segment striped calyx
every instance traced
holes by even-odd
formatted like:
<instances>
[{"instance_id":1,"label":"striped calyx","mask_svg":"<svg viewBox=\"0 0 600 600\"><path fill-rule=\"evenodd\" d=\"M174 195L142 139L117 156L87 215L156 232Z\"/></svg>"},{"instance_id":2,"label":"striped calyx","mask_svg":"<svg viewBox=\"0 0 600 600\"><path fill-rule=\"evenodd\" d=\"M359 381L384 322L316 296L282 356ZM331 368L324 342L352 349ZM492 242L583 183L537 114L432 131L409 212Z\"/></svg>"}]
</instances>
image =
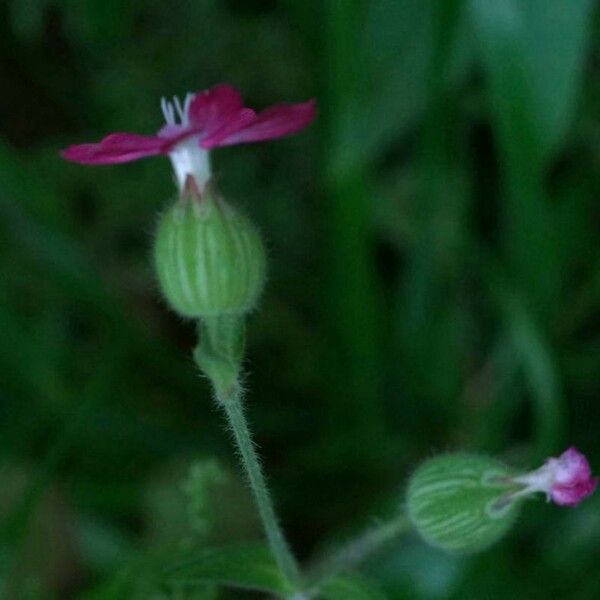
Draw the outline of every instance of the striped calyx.
<instances>
[{"instance_id":1,"label":"striped calyx","mask_svg":"<svg viewBox=\"0 0 600 600\"><path fill-rule=\"evenodd\" d=\"M516 487L509 479L511 473L507 467L491 458L484 456L465 454L449 454L435 457L422 464L410 479L406 495L407 511L411 521L424 540L432 545L449 551L470 552L481 550L495 542L509 530L517 517L519 501L511 497Z\"/></svg>"},{"instance_id":2,"label":"striped calyx","mask_svg":"<svg viewBox=\"0 0 600 600\"><path fill-rule=\"evenodd\" d=\"M205 190L201 195L194 185L187 186L179 201L162 216L158 228L154 249L156 269L162 292L174 310L185 317L200 318L243 315L255 307L264 286L266 261L264 248L257 230L248 219L222 200Z\"/></svg>"}]
</instances>

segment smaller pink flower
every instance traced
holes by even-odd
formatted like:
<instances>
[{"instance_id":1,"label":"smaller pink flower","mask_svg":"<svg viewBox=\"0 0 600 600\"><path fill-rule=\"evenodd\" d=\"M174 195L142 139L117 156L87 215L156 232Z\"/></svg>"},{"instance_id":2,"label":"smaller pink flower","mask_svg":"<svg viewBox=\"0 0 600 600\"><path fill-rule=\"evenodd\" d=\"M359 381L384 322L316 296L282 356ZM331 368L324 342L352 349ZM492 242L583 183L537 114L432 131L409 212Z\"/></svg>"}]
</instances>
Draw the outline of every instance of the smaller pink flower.
<instances>
[{"instance_id":1,"label":"smaller pink flower","mask_svg":"<svg viewBox=\"0 0 600 600\"><path fill-rule=\"evenodd\" d=\"M210 89L187 95L183 103L176 96L172 102L162 99L161 105L166 123L153 137L130 133L112 133L97 143L72 145L61 152L62 157L73 162L95 165L128 162L155 155L168 155L173 165L179 186L183 188L188 175L193 176L201 190L210 178L208 151L216 147L275 139L297 133L312 122L316 113L314 100L296 104L277 104L259 113L244 106L242 97L236 89L226 84L220 84Z\"/></svg>"},{"instance_id":2,"label":"smaller pink flower","mask_svg":"<svg viewBox=\"0 0 600 600\"><path fill-rule=\"evenodd\" d=\"M538 469L519 477L513 478L513 481L527 486L517 495L528 495L535 492L545 492L548 499L561 506L574 506L578 504L595 491L598 483L598 478L592 476L591 468L586 457L574 447L570 447L557 458L550 458Z\"/></svg>"}]
</instances>

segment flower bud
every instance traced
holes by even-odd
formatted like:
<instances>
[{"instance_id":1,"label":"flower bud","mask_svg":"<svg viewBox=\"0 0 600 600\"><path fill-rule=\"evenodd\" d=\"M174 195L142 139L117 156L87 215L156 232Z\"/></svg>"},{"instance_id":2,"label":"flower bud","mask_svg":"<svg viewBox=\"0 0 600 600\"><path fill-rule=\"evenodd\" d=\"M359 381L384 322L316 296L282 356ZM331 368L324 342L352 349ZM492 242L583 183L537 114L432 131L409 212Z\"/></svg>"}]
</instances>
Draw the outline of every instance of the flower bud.
<instances>
[{"instance_id":1,"label":"flower bud","mask_svg":"<svg viewBox=\"0 0 600 600\"><path fill-rule=\"evenodd\" d=\"M586 456L573 446L564 451L559 457L551 457L538 469L513 478L512 481L525 486L518 493L524 497L538 492L544 492L549 500L560 506L576 506L596 490L598 483L598 478L592 476L592 471Z\"/></svg>"},{"instance_id":2,"label":"flower bud","mask_svg":"<svg viewBox=\"0 0 600 600\"><path fill-rule=\"evenodd\" d=\"M420 466L409 481L406 499L409 518L421 536L432 545L446 550L472 552L483 549L496 541L506 533L514 522L518 512L519 501L513 500L510 492L516 488L508 479L511 473L505 466L489 457L465 454L449 454L432 458Z\"/></svg>"},{"instance_id":3,"label":"flower bud","mask_svg":"<svg viewBox=\"0 0 600 600\"><path fill-rule=\"evenodd\" d=\"M248 219L224 201L206 189L201 195L190 177L179 201L162 216L158 228L154 249L156 269L162 292L173 309L183 316L193 318L243 315L255 307L264 286L266 264L264 247L256 229Z\"/></svg>"}]
</instances>

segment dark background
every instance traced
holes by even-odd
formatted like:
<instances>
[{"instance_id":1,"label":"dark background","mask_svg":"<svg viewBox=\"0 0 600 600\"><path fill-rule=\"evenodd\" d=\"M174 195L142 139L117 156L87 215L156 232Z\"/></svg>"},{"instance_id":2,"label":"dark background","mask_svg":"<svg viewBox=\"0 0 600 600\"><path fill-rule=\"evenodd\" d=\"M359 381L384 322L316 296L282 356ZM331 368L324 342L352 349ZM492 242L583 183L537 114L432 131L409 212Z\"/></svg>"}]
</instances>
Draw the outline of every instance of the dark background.
<instances>
[{"instance_id":1,"label":"dark background","mask_svg":"<svg viewBox=\"0 0 600 600\"><path fill-rule=\"evenodd\" d=\"M302 559L400 507L405 478L420 461L439 451L462 449L495 454L517 466L529 467L575 443L600 471L598 197L600 189L600 30L593 0L230 0L226 1L4 0L0 6L0 572L6 598L107 600L113 583L141 556L195 539L207 544L257 539L261 532L240 476L225 425L191 359L195 328L172 314L160 299L150 261L154 223L175 192L168 160L155 158L128 165L86 167L63 162L56 152L67 144L94 141L113 130L153 134L162 124L159 98L228 82L240 88L252 107L317 97L320 117L308 130L290 139L214 151L213 162L220 191L254 218L269 248L269 283L261 305L249 322L247 408L286 531ZM450 556L433 551L409 534L380 554L363 570L394 599L596 598L600 584L599 493L574 511L532 501L511 535L492 549L474 557ZM214 591L198 589L151 598L214 598Z\"/></svg>"}]
</instances>

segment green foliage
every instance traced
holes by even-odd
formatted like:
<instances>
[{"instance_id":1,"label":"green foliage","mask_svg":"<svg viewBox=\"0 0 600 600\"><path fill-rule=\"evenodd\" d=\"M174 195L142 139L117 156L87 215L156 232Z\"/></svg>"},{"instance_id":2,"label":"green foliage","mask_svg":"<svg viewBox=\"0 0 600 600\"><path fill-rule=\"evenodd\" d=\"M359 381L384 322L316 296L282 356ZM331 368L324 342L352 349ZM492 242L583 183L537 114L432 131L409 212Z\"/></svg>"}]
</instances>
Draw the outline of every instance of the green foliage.
<instances>
[{"instance_id":1,"label":"green foliage","mask_svg":"<svg viewBox=\"0 0 600 600\"><path fill-rule=\"evenodd\" d=\"M555 150L567 132L575 108L576 94L582 78L593 0L578 0L574 2L563 0L500 0L491 4L481 0L470 0L470 7L474 26L480 37L483 58L490 81L490 91L499 128L506 137L506 142L532 153L529 160L536 165L538 155L546 155Z\"/></svg>"},{"instance_id":2,"label":"green foliage","mask_svg":"<svg viewBox=\"0 0 600 600\"><path fill-rule=\"evenodd\" d=\"M264 550L224 560L217 549L260 537L256 514L240 477L207 382L197 374L190 352L197 332L164 307L152 269L151 246L157 218L175 189L167 160L156 158L129 165L82 167L59 160L57 149L116 131L155 132L161 125L159 98L229 81L241 89L252 107L318 97L319 118L307 132L285 141L218 150L213 155L218 188L256 222L267 245L270 276L261 307L248 321L247 410L285 529L297 554L308 560L323 541L396 506L407 475L426 457L441 450L489 452L526 467L574 442L599 466L598 405L600 270L597 257L600 123L599 24L593 0L415 0L164 2L10 0L0 4L0 332L0 596L41 600L142 598L242 598L253 594L221 585L233 580L279 592L285 587ZM592 498L574 512L536 504L524 507L518 532L477 556L447 558L410 535L362 569L389 598L424 600L486 598L596 598L599 581L598 498ZM324 593L348 598L369 584L334 582ZM204 456L218 457L218 469L190 475L189 465ZM182 553L179 589L160 578Z\"/></svg>"},{"instance_id":3,"label":"green foliage","mask_svg":"<svg viewBox=\"0 0 600 600\"><path fill-rule=\"evenodd\" d=\"M324 600L385 600L386 595L371 583L359 578L353 577L338 577L327 583L323 588L320 597Z\"/></svg>"},{"instance_id":4,"label":"green foliage","mask_svg":"<svg viewBox=\"0 0 600 600\"><path fill-rule=\"evenodd\" d=\"M173 565L167 568L165 578L172 584L190 586L213 583L245 589L260 590L282 595L291 594L294 590L293 586L282 576L269 550L266 546L258 544L249 544L245 546L233 546L229 548L210 549L196 552L193 558Z\"/></svg>"},{"instance_id":5,"label":"green foliage","mask_svg":"<svg viewBox=\"0 0 600 600\"><path fill-rule=\"evenodd\" d=\"M196 536L206 537L215 521L216 517L215 513L218 509L217 500L218 495L222 495L223 488L228 482L228 476L214 459L201 462L197 461L191 466L189 474L183 488L187 501L188 506L189 526Z\"/></svg>"}]
</instances>

